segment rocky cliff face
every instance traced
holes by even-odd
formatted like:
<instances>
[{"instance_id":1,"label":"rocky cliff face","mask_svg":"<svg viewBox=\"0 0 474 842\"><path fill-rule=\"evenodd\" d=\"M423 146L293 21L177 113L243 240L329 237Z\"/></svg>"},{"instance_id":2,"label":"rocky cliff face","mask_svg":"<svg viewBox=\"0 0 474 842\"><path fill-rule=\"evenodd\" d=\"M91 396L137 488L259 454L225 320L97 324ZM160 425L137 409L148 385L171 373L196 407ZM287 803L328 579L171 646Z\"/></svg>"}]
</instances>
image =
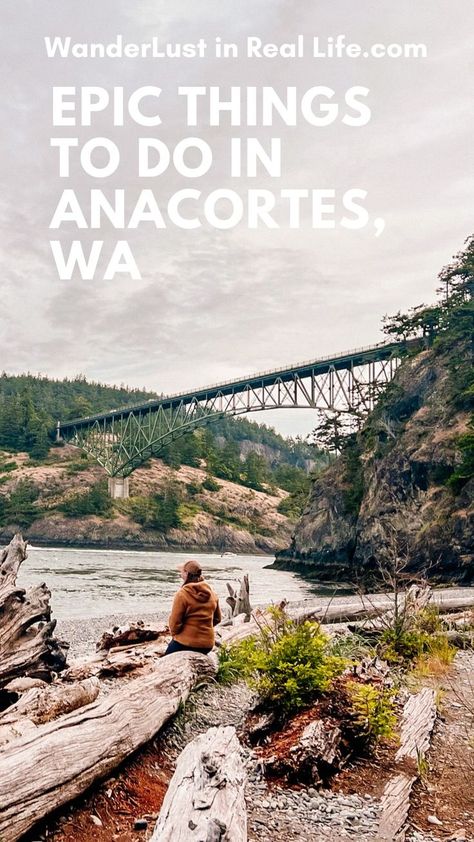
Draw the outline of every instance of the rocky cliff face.
<instances>
[{"instance_id":1,"label":"rocky cliff face","mask_svg":"<svg viewBox=\"0 0 474 842\"><path fill-rule=\"evenodd\" d=\"M450 358L425 350L413 358L406 359L379 405L369 418L354 447L316 479L305 511L295 530L290 548L277 554L277 566L301 571L321 581L356 583L375 579L382 568L391 568L398 557L407 571L419 571L436 580L466 582L474 581L474 538L473 479L455 494L446 482L460 460L457 438L468 430L469 414L457 401Z\"/></svg>"}]
</instances>

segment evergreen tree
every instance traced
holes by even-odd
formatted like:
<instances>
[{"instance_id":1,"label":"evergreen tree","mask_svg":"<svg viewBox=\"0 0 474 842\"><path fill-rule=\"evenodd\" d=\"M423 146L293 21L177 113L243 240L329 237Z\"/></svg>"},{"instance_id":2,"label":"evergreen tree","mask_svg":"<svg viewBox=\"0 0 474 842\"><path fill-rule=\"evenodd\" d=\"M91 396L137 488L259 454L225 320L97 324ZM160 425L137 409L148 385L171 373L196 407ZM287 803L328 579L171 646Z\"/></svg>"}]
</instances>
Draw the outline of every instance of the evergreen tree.
<instances>
[{"instance_id":1,"label":"evergreen tree","mask_svg":"<svg viewBox=\"0 0 474 842\"><path fill-rule=\"evenodd\" d=\"M3 525L13 525L18 526L23 529L27 528L41 515L41 511L35 504L38 498L39 494L38 490L34 484L26 479L19 482L13 491L5 498L0 506L0 518L3 518Z\"/></svg>"},{"instance_id":2,"label":"evergreen tree","mask_svg":"<svg viewBox=\"0 0 474 842\"><path fill-rule=\"evenodd\" d=\"M267 464L263 456L254 451L250 451L247 456L243 464L242 477L244 484L256 490L263 490L263 485L268 479L268 471Z\"/></svg>"}]
</instances>

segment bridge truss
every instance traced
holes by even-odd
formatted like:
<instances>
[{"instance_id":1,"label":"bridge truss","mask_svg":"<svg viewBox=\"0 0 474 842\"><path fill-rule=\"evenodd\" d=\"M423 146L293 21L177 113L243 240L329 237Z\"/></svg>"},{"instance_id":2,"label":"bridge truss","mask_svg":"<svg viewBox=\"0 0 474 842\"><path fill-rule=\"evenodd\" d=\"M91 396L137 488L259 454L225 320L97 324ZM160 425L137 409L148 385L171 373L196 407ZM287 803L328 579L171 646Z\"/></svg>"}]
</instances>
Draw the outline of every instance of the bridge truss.
<instances>
[{"instance_id":1,"label":"bridge truss","mask_svg":"<svg viewBox=\"0 0 474 842\"><path fill-rule=\"evenodd\" d=\"M386 343L338 355L300 363L286 368L268 371L188 392L173 394L138 405L115 409L107 413L65 422L58 422L57 437L78 446L102 465L110 477L127 477L150 457L159 454L164 447L180 436L225 415L235 416L257 411L285 408L311 408L325 412L337 411L358 414L361 418L373 408L381 392L392 379L409 342L401 343Z\"/></svg>"}]
</instances>

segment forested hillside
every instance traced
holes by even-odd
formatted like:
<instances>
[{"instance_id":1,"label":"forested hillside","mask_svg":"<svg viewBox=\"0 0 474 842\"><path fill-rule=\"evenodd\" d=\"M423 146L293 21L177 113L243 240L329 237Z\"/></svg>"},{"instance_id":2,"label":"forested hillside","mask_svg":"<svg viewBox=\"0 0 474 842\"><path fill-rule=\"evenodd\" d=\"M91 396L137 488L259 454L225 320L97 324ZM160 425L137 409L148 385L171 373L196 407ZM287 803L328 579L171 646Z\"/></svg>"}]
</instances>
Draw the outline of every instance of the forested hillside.
<instances>
[{"instance_id":1,"label":"forested hillside","mask_svg":"<svg viewBox=\"0 0 474 842\"><path fill-rule=\"evenodd\" d=\"M311 471L316 471L327 462L327 454L301 440L281 437L272 428L243 419L223 418L174 441L131 477L131 500L112 502L108 496L105 472L78 450L54 441L55 419L69 419L147 400L156 395L142 391L88 383L83 377L60 381L32 375L10 376L3 374L0 378L0 528L7 535L17 527L27 530L34 540L87 543L95 527L98 536L91 543L147 545L172 541L175 545L218 546L227 549L271 550L283 545L288 538L291 522L301 513L309 492Z\"/></svg>"},{"instance_id":2,"label":"forested hillside","mask_svg":"<svg viewBox=\"0 0 474 842\"><path fill-rule=\"evenodd\" d=\"M465 250L440 272L439 300L432 306L420 306L385 320L385 332L397 338L423 337L418 352L409 353L386 391L358 433L339 434L340 458L313 482L309 503L296 527L290 547L279 554L278 566L303 571L317 580L374 584L374 580L394 581L394 576L406 577L416 572L439 581L473 582L474 578L474 375L473 358L474 320L474 237L469 238Z\"/></svg>"}]
</instances>

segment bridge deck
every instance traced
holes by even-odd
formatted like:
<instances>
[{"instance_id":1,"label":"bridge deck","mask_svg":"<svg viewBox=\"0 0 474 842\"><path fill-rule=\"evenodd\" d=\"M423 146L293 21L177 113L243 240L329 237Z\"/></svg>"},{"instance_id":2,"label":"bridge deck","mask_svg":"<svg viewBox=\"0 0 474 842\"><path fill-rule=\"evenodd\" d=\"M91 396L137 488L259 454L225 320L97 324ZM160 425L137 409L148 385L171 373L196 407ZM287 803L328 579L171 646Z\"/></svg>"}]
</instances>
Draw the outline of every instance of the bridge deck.
<instances>
[{"instance_id":1,"label":"bridge deck","mask_svg":"<svg viewBox=\"0 0 474 842\"><path fill-rule=\"evenodd\" d=\"M359 366L372 362L383 361L419 343L419 340L409 340L404 342L384 342L374 345L302 362L281 368L273 369L199 388L195 390L176 393L150 400L144 403L117 408L104 413L71 420L60 424L61 431L89 425L96 421L107 421L117 418L123 418L132 413L149 412L160 407L167 409L197 401L207 400L220 394L226 395L242 391L248 387L252 388L270 385L279 380L286 382L298 377L302 378L326 374L330 369L341 370L355 366Z\"/></svg>"}]
</instances>

